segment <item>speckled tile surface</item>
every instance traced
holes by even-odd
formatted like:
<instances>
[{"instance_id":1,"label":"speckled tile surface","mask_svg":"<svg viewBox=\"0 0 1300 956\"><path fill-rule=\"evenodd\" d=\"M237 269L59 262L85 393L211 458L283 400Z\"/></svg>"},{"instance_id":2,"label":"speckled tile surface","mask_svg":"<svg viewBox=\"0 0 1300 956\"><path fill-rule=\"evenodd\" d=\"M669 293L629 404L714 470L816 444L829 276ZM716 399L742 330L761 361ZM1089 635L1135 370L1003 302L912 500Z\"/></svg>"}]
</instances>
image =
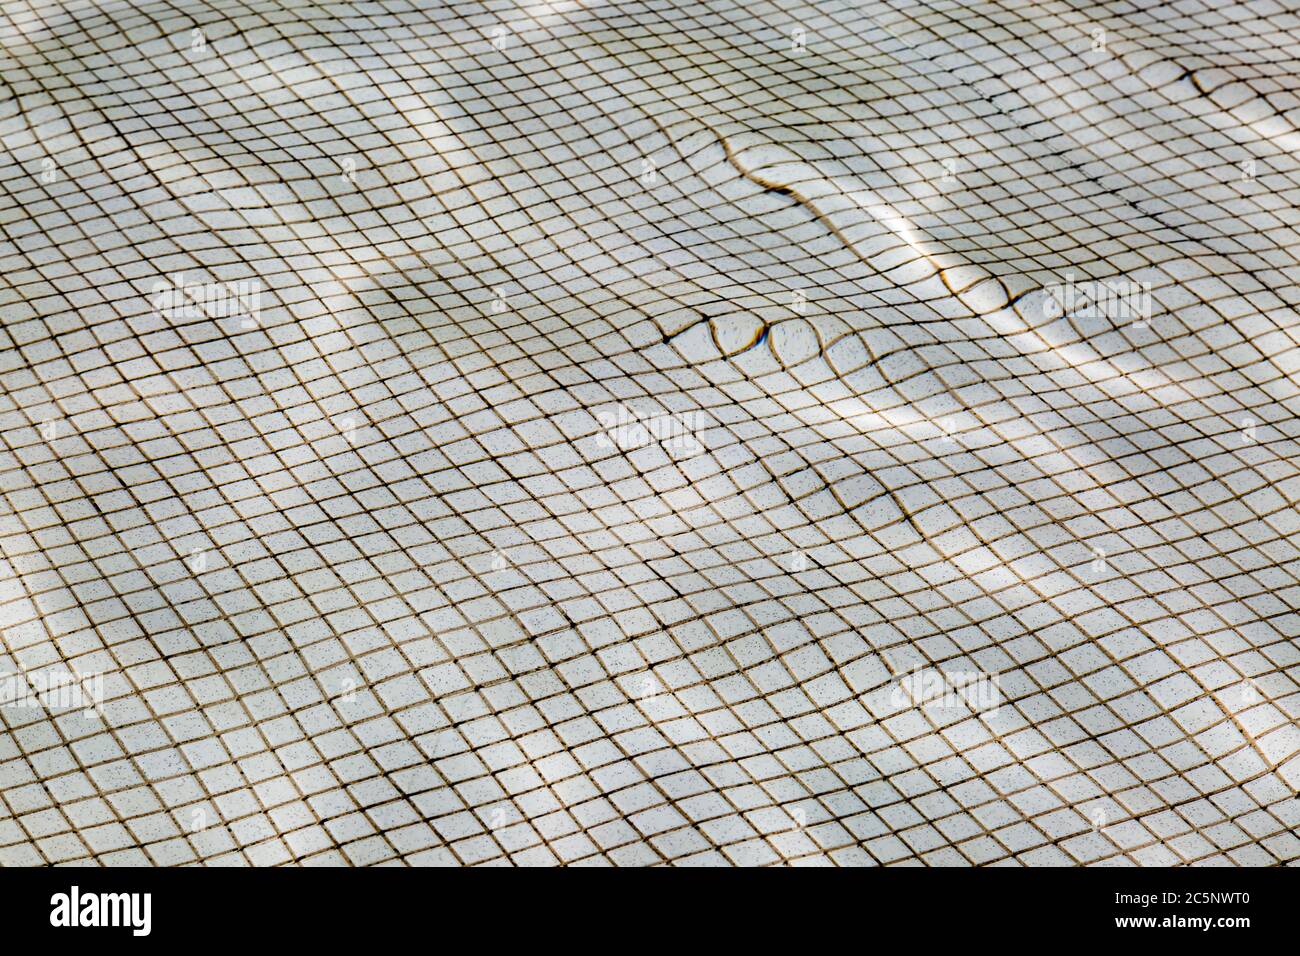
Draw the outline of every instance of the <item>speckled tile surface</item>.
<instances>
[{"instance_id":1,"label":"speckled tile surface","mask_svg":"<svg viewBox=\"0 0 1300 956\"><path fill-rule=\"evenodd\" d=\"M0 864L1261 865L1300 860L1300 444L1300 16L1286 3L625 2L611 3L3 2L0 20Z\"/></svg>"}]
</instances>

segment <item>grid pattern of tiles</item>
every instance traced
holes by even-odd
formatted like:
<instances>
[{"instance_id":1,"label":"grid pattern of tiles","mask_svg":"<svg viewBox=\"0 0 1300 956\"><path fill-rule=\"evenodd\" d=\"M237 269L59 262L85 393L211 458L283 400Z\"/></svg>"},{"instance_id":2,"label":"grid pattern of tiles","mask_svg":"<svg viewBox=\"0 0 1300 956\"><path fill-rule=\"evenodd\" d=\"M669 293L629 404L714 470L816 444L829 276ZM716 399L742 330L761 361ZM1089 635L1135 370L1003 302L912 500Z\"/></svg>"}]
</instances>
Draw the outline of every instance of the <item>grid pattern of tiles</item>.
<instances>
[{"instance_id":1,"label":"grid pattern of tiles","mask_svg":"<svg viewBox=\"0 0 1300 956\"><path fill-rule=\"evenodd\" d=\"M0 864L1271 864L1300 860L1300 515L1300 266L1300 18L1282 3L659 0L615 2L0 1L0 533ZM64 672L90 688L77 700L12 693Z\"/></svg>"}]
</instances>

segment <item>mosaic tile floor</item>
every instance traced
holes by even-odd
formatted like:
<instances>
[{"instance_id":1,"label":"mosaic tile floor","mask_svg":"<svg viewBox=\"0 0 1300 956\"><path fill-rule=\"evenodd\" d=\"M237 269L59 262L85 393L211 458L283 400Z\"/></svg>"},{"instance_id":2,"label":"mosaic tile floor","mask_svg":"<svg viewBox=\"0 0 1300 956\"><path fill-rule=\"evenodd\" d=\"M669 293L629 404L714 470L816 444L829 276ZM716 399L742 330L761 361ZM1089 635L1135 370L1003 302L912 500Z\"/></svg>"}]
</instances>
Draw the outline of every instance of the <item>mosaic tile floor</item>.
<instances>
[{"instance_id":1,"label":"mosaic tile floor","mask_svg":"<svg viewBox=\"0 0 1300 956\"><path fill-rule=\"evenodd\" d=\"M1300 861L1300 515L1300 158L1300 15L1283 3L734 2L111 2L3 0L0 10L0 672L0 864L1242 864Z\"/></svg>"}]
</instances>

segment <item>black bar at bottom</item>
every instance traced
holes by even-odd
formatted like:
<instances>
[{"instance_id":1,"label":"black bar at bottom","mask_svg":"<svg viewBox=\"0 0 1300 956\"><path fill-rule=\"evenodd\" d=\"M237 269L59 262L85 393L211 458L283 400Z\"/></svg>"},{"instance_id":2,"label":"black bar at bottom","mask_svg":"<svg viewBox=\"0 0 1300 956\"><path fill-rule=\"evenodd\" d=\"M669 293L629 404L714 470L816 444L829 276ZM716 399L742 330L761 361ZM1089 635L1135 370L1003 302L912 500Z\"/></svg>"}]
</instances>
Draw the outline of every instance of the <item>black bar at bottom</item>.
<instances>
[{"instance_id":1,"label":"black bar at bottom","mask_svg":"<svg viewBox=\"0 0 1300 956\"><path fill-rule=\"evenodd\" d=\"M402 939L425 939L434 951L469 936L474 943L493 946L516 942L590 949L688 937L694 946L713 938L732 947L747 940L769 952L776 933L807 941L809 934L848 933L865 945L884 940L886 933L921 933L927 945L963 945L1005 933L1042 943L1105 940L1182 945L1194 936L1209 944L1257 943L1295 930L1299 882L1296 872L1278 869L1069 869L716 871L710 870L570 871L273 869L62 869L0 870L0 920L11 946L32 935L68 942L133 946L199 941L207 945L283 945L403 947Z\"/></svg>"}]
</instances>

